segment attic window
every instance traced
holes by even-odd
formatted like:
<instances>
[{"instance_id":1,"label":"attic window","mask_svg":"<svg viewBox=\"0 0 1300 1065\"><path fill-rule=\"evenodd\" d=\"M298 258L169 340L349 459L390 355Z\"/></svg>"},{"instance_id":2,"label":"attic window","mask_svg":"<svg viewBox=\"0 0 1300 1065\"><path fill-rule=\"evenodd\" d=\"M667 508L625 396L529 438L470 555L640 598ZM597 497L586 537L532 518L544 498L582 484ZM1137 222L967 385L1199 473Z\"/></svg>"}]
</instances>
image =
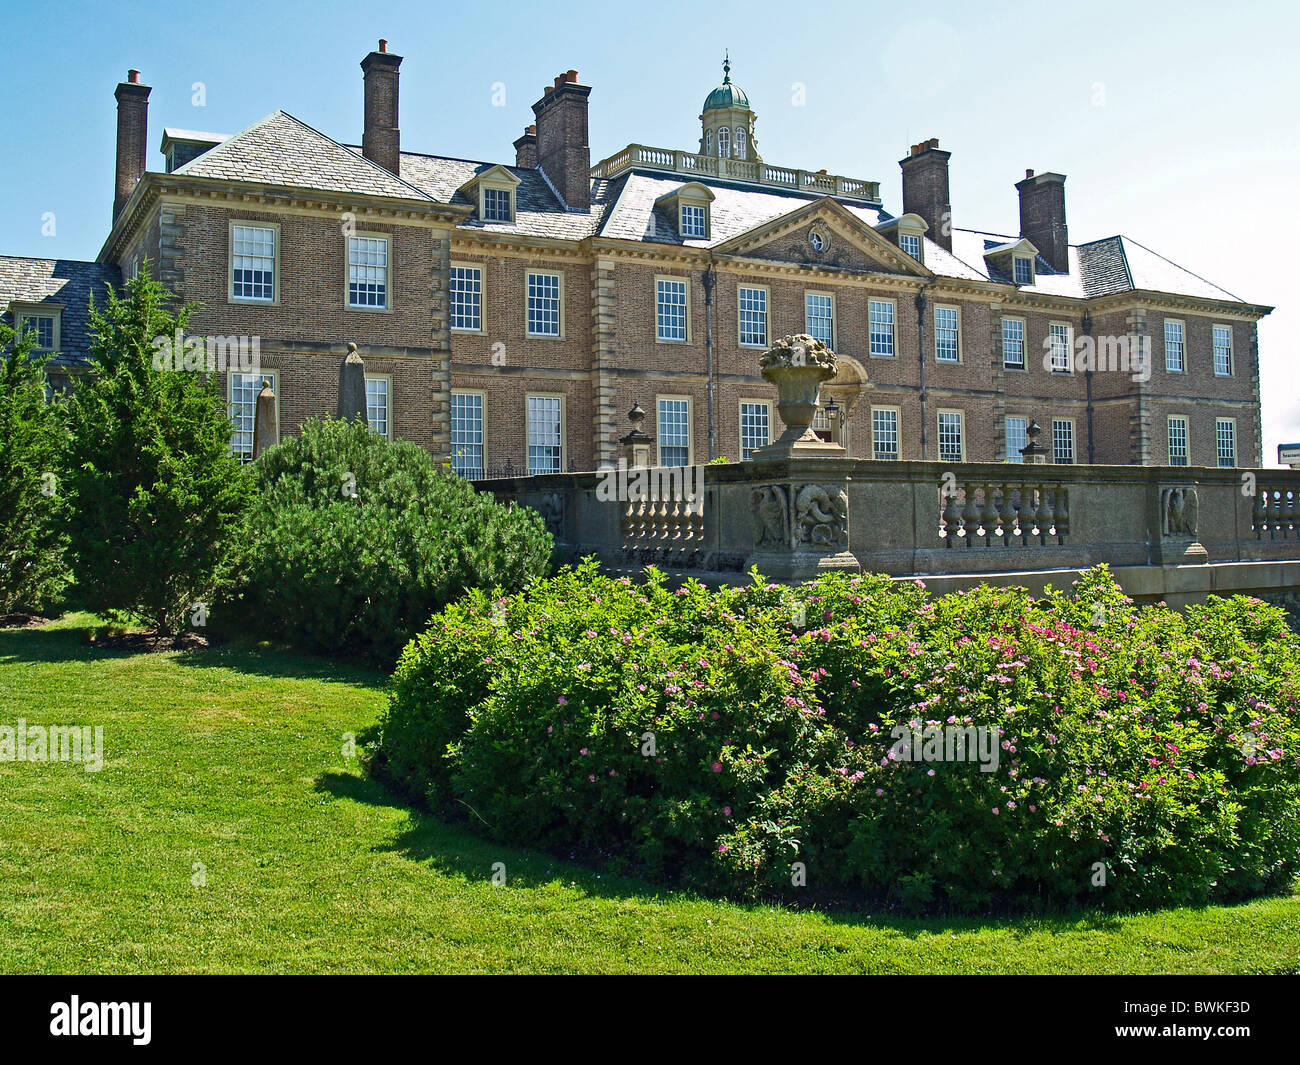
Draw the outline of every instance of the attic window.
<instances>
[{"instance_id":1,"label":"attic window","mask_svg":"<svg viewBox=\"0 0 1300 1065\"><path fill-rule=\"evenodd\" d=\"M680 232L683 238L707 238L708 230L707 207L703 205L682 203L680 207Z\"/></svg>"},{"instance_id":2,"label":"attic window","mask_svg":"<svg viewBox=\"0 0 1300 1065\"><path fill-rule=\"evenodd\" d=\"M482 189L482 220L492 222L509 222L513 221L512 191L508 189L485 186Z\"/></svg>"},{"instance_id":3,"label":"attic window","mask_svg":"<svg viewBox=\"0 0 1300 1065\"><path fill-rule=\"evenodd\" d=\"M899 237L899 247L907 254L918 260L921 258L921 238L915 234L902 233Z\"/></svg>"},{"instance_id":4,"label":"attic window","mask_svg":"<svg viewBox=\"0 0 1300 1065\"><path fill-rule=\"evenodd\" d=\"M29 308L15 305L13 309L15 331L19 337L29 333L32 337L33 346L37 351L50 352L58 350L60 346L60 326L61 306L56 308L48 305L34 305Z\"/></svg>"},{"instance_id":5,"label":"attic window","mask_svg":"<svg viewBox=\"0 0 1300 1065\"><path fill-rule=\"evenodd\" d=\"M1014 259L1014 279L1016 285L1034 285L1034 270L1032 258L1017 255Z\"/></svg>"}]
</instances>

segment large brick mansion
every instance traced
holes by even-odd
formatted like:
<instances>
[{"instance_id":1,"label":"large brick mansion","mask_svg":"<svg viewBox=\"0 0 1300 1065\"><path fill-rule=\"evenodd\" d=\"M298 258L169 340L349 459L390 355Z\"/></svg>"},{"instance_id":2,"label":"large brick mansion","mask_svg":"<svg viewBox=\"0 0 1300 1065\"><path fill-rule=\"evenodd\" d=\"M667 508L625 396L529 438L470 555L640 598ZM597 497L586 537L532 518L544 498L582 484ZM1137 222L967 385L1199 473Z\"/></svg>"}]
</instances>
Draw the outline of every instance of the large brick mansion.
<instances>
[{"instance_id":1,"label":"large brick mansion","mask_svg":"<svg viewBox=\"0 0 1300 1065\"><path fill-rule=\"evenodd\" d=\"M238 428L232 446L250 454L254 398L263 377L274 384L281 434L334 409L340 360L351 341L365 358L369 414L375 430L418 442L465 473L581 470L616 461L629 407L641 404L663 465L743 458L779 434L774 391L759 375L759 355L775 337L809 332L839 354L839 376L824 389L818 429L864 459L1018 460L1029 420L1042 424L1051 462L1225 466L1262 464L1256 321L1271 309L1244 301L1124 236L1070 244L1062 174L1029 172L1019 182L1020 232L993 233L967 227L967 208L949 203L949 155L933 140L913 146L902 161L902 211L887 212L876 182L775 165L759 154L754 108L729 75L705 99L697 151L631 145L593 165L588 144L589 88L570 70L545 89L509 164L409 152L398 133L399 58L382 43L364 58L364 126L360 147L343 144L278 110L233 136L165 129L162 170L147 169L147 88L134 70L116 90L118 133L112 227L95 262L0 257L0 308L58 356L55 373L73 373L86 361L86 295L131 276L144 260L183 301L198 303L192 334L259 337L261 370L223 375Z\"/></svg>"}]
</instances>

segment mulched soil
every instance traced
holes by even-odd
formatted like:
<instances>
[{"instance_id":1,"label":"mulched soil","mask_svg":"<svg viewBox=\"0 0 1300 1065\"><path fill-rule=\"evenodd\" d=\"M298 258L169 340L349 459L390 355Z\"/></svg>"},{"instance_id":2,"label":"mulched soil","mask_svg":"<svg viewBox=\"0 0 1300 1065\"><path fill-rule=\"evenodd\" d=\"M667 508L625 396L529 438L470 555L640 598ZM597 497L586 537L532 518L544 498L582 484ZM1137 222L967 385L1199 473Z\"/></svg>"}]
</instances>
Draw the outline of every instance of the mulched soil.
<instances>
[{"instance_id":1,"label":"mulched soil","mask_svg":"<svg viewBox=\"0 0 1300 1065\"><path fill-rule=\"evenodd\" d=\"M21 613L0 614L0 629L7 628L39 628L48 624L54 619L40 615Z\"/></svg>"}]
</instances>

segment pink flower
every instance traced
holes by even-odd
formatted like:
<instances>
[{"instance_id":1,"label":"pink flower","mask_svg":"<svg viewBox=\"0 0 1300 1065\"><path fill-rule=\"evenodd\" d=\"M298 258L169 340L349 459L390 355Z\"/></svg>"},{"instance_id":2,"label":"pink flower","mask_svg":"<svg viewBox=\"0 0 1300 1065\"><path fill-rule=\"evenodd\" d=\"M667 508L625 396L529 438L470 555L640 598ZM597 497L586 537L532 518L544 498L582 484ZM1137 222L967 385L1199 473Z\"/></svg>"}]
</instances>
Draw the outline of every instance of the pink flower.
<instances>
[{"instance_id":1,"label":"pink flower","mask_svg":"<svg viewBox=\"0 0 1300 1065\"><path fill-rule=\"evenodd\" d=\"M588 749L584 747L584 748L580 749L580 756L588 756Z\"/></svg>"},{"instance_id":2,"label":"pink flower","mask_svg":"<svg viewBox=\"0 0 1300 1065\"><path fill-rule=\"evenodd\" d=\"M596 778L594 774L590 774L589 777L589 781L591 782L595 782Z\"/></svg>"},{"instance_id":3,"label":"pink flower","mask_svg":"<svg viewBox=\"0 0 1300 1065\"><path fill-rule=\"evenodd\" d=\"M730 806L725 806L723 809L724 816L729 817L731 816L732 810Z\"/></svg>"},{"instance_id":4,"label":"pink flower","mask_svg":"<svg viewBox=\"0 0 1300 1065\"><path fill-rule=\"evenodd\" d=\"M993 807L991 812L995 815L999 815L999 810L997 807Z\"/></svg>"},{"instance_id":5,"label":"pink flower","mask_svg":"<svg viewBox=\"0 0 1300 1065\"><path fill-rule=\"evenodd\" d=\"M557 701L558 705L562 706L567 704L567 698L561 694Z\"/></svg>"},{"instance_id":6,"label":"pink flower","mask_svg":"<svg viewBox=\"0 0 1300 1065\"><path fill-rule=\"evenodd\" d=\"M713 762L711 768L714 773L720 773L722 768L721 763L717 762Z\"/></svg>"},{"instance_id":7,"label":"pink flower","mask_svg":"<svg viewBox=\"0 0 1300 1065\"><path fill-rule=\"evenodd\" d=\"M880 798L884 793L882 788L877 788L875 791L875 795Z\"/></svg>"},{"instance_id":8,"label":"pink flower","mask_svg":"<svg viewBox=\"0 0 1300 1065\"><path fill-rule=\"evenodd\" d=\"M719 853L725 852L727 849L727 845L724 843L719 845L718 850Z\"/></svg>"}]
</instances>

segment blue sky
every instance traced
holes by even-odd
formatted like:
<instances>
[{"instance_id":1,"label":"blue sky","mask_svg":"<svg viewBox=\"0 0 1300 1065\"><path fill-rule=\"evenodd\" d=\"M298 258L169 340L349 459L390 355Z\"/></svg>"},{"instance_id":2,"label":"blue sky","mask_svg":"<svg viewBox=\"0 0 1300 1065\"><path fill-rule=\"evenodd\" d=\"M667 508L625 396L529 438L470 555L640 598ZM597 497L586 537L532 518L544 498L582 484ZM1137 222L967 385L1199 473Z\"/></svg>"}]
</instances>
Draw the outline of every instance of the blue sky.
<instances>
[{"instance_id":1,"label":"blue sky","mask_svg":"<svg viewBox=\"0 0 1300 1065\"><path fill-rule=\"evenodd\" d=\"M1278 441L1300 441L1300 377L1294 364L1300 317L1300 181L1300 64L1294 54L1300 19L1294 2L1223 3L934 3L927 5L654 2L541 4L317 3L307 4L35 3L0 0L9 45L0 89L7 163L0 175L0 252L93 259L107 231L112 199L115 84L134 66L150 86L150 169L162 169L157 147L164 125L233 133L279 107L346 143L360 142L362 98L359 60L383 36L402 57L401 121L403 148L478 159L513 160L512 142L531 119L530 105L559 71L575 67L590 86L593 160L633 141L668 147L695 148L702 100L720 78L722 51L730 48L734 81L746 90L758 115L758 144L769 162L881 181L886 209L900 210L899 161L912 143L934 136L950 152L954 224L1013 232L1018 222L1014 182L1028 168L1066 173L1070 238L1075 244L1121 232L1247 300L1278 307L1260 326L1266 464L1274 464ZM55 214L55 235L41 235L46 212ZM193 105L195 82L203 83L204 106Z\"/></svg>"}]
</instances>

